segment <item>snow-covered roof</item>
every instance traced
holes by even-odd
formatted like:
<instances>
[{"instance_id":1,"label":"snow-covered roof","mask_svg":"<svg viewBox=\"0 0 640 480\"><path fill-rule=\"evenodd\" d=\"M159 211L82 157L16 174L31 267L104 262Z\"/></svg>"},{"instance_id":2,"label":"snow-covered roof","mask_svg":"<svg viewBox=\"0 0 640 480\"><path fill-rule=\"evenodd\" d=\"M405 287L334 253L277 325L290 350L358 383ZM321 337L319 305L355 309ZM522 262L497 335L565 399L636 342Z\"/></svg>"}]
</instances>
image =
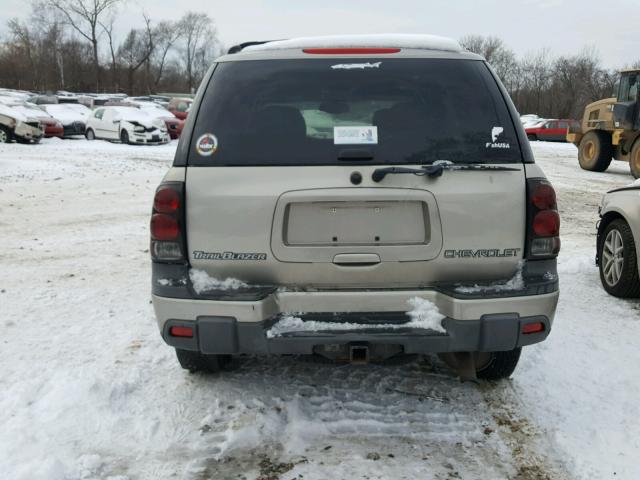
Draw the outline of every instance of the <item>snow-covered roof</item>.
<instances>
[{"instance_id":1,"label":"snow-covered roof","mask_svg":"<svg viewBox=\"0 0 640 480\"><path fill-rule=\"evenodd\" d=\"M0 115L3 115L16 120L17 121L27 122L27 117L21 113L10 107L6 105L2 104L0 104Z\"/></svg>"},{"instance_id":2,"label":"snow-covered roof","mask_svg":"<svg viewBox=\"0 0 640 480\"><path fill-rule=\"evenodd\" d=\"M462 48L456 40L445 37L423 34L377 34L373 35L343 35L312 37L303 37L286 40L275 41L247 47L242 51L248 52L308 48L398 48L434 50L454 52L461 52Z\"/></svg>"}]
</instances>

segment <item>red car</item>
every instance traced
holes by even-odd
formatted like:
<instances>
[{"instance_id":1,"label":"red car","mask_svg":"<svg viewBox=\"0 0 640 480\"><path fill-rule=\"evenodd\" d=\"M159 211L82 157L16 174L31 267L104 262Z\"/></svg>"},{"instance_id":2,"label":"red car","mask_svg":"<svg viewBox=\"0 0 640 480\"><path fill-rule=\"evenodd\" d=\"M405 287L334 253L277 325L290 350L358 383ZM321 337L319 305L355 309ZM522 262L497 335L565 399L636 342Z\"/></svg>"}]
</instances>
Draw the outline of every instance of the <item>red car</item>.
<instances>
[{"instance_id":1,"label":"red car","mask_svg":"<svg viewBox=\"0 0 640 480\"><path fill-rule=\"evenodd\" d=\"M42 124L44 131L44 137L49 138L54 137L63 138L64 134L64 128L62 124L57 120L51 117L39 117L40 123Z\"/></svg>"},{"instance_id":2,"label":"red car","mask_svg":"<svg viewBox=\"0 0 640 480\"><path fill-rule=\"evenodd\" d=\"M171 99L167 108L172 113L178 118L182 120L186 119L189 111L194 100L190 98L184 98L176 97Z\"/></svg>"},{"instance_id":3,"label":"red car","mask_svg":"<svg viewBox=\"0 0 640 480\"><path fill-rule=\"evenodd\" d=\"M171 139L178 139L182 132L184 125L184 120L177 118L169 118L167 117L162 119L165 123L169 134Z\"/></svg>"},{"instance_id":4,"label":"red car","mask_svg":"<svg viewBox=\"0 0 640 480\"><path fill-rule=\"evenodd\" d=\"M576 120L566 119L553 119L551 120L542 120L538 123L525 128L526 135L530 141L540 140L547 141L559 141L566 142L566 135L569 127L580 127L580 122Z\"/></svg>"}]
</instances>

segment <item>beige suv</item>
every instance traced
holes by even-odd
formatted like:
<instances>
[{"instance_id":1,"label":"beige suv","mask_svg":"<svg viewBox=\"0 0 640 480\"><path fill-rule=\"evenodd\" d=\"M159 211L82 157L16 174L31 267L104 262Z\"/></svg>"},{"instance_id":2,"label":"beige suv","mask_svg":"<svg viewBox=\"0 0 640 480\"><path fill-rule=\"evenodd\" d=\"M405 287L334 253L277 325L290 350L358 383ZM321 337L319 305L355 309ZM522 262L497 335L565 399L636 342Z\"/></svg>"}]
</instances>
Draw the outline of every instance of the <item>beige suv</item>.
<instances>
[{"instance_id":1,"label":"beige suv","mask_svg":"<svg viewBox=\"0 0 640 480\"><path fill-rule=\"evenodd\" d=\"M559 248L559 219L554 191L535 162L517 113L501 83L482 57L463 51L455 41L434 36L382 35L307 38L235 47L210 69L198 91L172 166L156 192L151 222L153 302L162 338L176 349L181 366L192 371L216 371L234 354L279 354L320 355L331 359L363 363L403 354L438 353L465 378L500 379L512 374L522 347L545 340L550 331L559 294L556 261Z\"/></svg>"}]
</instances>

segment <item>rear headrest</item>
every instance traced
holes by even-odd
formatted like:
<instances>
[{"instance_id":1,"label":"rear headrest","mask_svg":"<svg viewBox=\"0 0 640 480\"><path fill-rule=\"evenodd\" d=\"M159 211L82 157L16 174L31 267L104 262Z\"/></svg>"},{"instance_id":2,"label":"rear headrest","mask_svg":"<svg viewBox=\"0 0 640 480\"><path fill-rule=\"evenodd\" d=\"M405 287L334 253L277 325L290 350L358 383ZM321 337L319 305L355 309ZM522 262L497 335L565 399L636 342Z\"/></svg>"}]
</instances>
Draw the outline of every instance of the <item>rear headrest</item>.
<instances>
[{"instance_id":1,"label":"rear headrest","mask_svg":"<svg viewBox=\"0 0 640 480\"><path fill-rule=\"evenodd\" d=\"M256 112L253 119L253 125L255 130L260 132L260 136L267 135L279 137L286 136L297 140L306 138L306 123L302 115L299 110L293 107L285 106L268 106Z\"/></svg>"}]
</instances>

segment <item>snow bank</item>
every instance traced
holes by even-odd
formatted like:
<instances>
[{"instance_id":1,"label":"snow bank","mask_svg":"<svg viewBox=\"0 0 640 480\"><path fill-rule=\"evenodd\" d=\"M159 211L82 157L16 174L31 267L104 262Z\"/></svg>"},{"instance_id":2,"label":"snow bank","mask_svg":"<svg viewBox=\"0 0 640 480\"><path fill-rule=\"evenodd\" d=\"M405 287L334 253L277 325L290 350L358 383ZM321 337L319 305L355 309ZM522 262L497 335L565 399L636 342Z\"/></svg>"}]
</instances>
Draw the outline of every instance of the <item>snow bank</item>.
<instances>
[{"instance_id":1,"label":"snow bank","mask_svg":"<svg viewBox=\"0 0 640 480\"><path fill-rule=\"evenodd\" d=\"M412 319L408 322L396 324L382 323L377 324L346 322L340 322L306 321L295 315L285 315L267 331L267 338L274 338L287 333L300 332L343 331L353 331L365 329L375 329L394 330L408 328L414 328L437 331L443 333L447 332L440 322L446 317L440 313L433 302L419 297L412 297L408 302L413 309L405 313Z\"/></svg>"},{"instance_id":2,"label":"snow bank","mask_svg":"<svg viewBox=\"0 0 640 480\"><path fill-rule=\"evenodd\" d=\"M196 269L191 269L189 274L194 290L199 294L213 290L235 290L249 286L245 283L235 278L227 278L224 280L220 280L210 276L205 271Z\"/></svg>"}]
</instances>

